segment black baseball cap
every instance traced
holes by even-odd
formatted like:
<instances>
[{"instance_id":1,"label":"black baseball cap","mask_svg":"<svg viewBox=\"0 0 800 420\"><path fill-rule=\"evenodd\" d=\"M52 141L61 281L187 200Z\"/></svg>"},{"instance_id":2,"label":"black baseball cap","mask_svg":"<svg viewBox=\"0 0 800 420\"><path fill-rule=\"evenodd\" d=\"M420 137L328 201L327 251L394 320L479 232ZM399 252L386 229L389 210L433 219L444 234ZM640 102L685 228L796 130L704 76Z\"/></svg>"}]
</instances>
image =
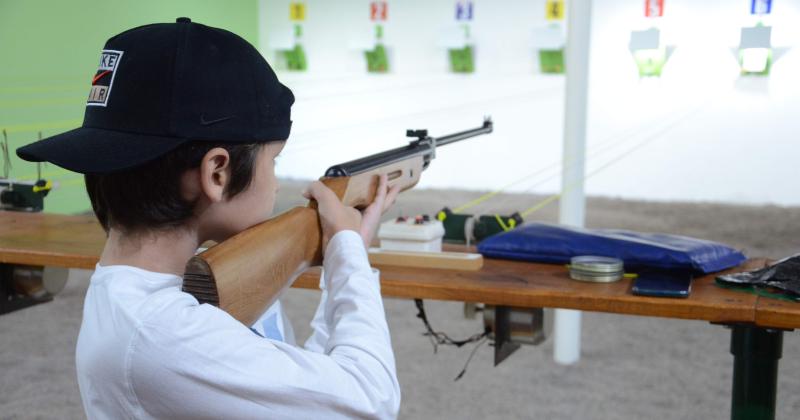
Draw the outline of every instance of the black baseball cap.
<instances>
[{"instance_id":1,"label":"black baseball cap","mask_svg":"<svg viewBox=\"0 0 800 420\"><path fill-rule=\"evenodd\" d=\"M290 89L279 82L273 70L256 49L242 38L228 31L199 24L182 17L174 23L153 24L130 29L109 39L102 51L98 70L93 76L82 127L18 148L17 155L22 159L36 162L47 161L76 172L102 174L128 169L151 161L185 143L192 141L210 141L236 143L254 143L287 140L291 126L290 110L295 98Z\"/></svg>"}]
</instances>

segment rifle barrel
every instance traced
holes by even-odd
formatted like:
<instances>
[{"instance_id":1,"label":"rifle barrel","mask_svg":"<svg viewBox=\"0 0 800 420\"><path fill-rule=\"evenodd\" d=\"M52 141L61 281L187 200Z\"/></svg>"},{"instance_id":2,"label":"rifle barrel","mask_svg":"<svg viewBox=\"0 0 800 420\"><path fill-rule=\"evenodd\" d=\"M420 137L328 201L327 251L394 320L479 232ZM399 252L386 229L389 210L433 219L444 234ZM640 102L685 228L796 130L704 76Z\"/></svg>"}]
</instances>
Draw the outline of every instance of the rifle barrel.
<instances>
[{"instance_id":1,"label":"rifle barrel","mask_svg":"<svg viewBox=\"0 0 800 420\"><path fill-rule=\"evenodd\" d=\"M481 127L460 132L436 138L428 137L414 141L405 146L381 152L330 167L325 173L325 177L333 177L350 176L365 172L384 165L421 155L426 156L426 165L433 156L435 149L441 146L483 134L491 133L493 129L493 122L487 118Z\"/></svg>"},{"instance_id":2,"label":"rifle barrel","mask_svg":"<svg viewBox=\"0 0 800 420\"><path fill-rule=\"evenodd\" d=\"M437 147L445 145L479 135L491 133L493 130L493 124L491 120L487 118L484 122L482 127L468 130L436 138L435 141Z\"/></svg>"}]
</instances>

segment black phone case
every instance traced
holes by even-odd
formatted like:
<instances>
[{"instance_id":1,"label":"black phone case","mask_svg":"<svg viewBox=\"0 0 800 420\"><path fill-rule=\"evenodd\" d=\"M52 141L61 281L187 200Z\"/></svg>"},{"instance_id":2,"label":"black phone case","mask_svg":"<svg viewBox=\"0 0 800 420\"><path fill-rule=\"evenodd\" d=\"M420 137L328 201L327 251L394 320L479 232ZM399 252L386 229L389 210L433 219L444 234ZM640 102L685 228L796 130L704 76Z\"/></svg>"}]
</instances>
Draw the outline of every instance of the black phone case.
<instances>
[{"instance_id":1,"label":"black phone case","mask_svg":"<svg viewBox=\"0 0 800 420\"><path fill-rule=\"evenodd\" d=\"M691 288L692 276L688 274L641 273L635 280L632 289L633 294L644 296L681 298L687 298L691 292Z\"/></svg>"}]
</instances>

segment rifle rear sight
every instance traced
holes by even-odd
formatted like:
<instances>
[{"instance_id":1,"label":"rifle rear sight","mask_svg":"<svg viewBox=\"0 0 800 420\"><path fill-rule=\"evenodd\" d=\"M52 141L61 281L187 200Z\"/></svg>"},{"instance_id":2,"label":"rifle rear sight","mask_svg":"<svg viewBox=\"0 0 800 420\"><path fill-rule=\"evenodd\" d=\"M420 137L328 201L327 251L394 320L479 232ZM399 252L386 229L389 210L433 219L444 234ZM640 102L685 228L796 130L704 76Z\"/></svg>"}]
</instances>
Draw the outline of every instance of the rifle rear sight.
<instances>
[{"instance_id":1,"label":"rifle rear sight","mask_svg":"<svg viewBox=\"0 0 800 420\"><path fill-rule=\"evenodd\" d=\"M426 139L428 136L428 130L424 129L417 130L413 130L409 129L406 133L407 138L408 137L416 137L418 141L422 141Z\"/></svg>"}]
</instances>

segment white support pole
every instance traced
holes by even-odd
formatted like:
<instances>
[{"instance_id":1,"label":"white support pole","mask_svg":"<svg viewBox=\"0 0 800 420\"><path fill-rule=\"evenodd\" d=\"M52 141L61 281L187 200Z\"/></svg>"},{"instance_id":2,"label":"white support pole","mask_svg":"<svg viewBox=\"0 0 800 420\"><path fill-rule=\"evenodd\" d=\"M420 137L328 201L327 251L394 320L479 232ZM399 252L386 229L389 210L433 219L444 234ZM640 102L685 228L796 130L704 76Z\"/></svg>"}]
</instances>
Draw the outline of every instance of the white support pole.
<instances>
[{"instance_id":1,"label":"white support pole","mask_svg":"<svg viewBox=\"0 0 800 420\"><path fill-rule=\"evenodd\" d=\"M567 44L565 54L565 64L566 74L562 190L559 213L559 223L583 228L585 217L585 203L584 186L588 84L591 25L591 12L592 0L572 0L567 3L568 23ZM581 311L560 309L555 311L554 361L561 364L572 364L580 359Z\"/></svg>"}]
</instances>

